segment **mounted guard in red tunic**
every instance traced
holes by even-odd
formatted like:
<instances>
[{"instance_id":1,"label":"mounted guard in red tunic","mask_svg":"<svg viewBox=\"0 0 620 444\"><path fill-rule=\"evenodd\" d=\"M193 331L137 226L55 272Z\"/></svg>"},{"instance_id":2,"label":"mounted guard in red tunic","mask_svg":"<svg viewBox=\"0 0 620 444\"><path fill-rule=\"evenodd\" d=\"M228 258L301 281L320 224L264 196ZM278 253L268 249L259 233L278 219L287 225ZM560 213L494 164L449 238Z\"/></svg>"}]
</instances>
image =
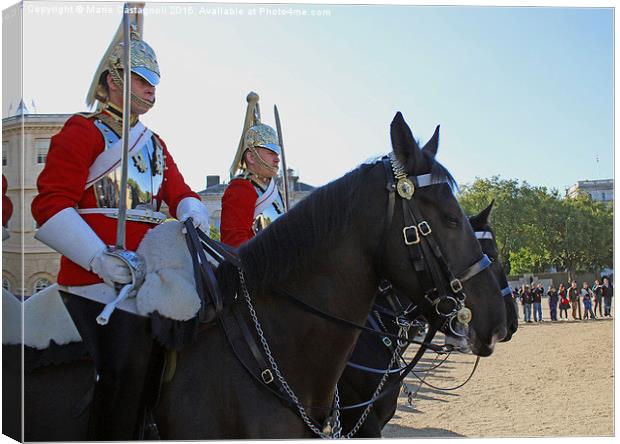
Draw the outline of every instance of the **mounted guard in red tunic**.
<instances>
[{"instance_id":1,"label":"mounted guard in red tunic","mask_svg":"<svg viewBox=\"0 0 620 444\"><path fill-rule=\"evenodd\" d=\"M281 144L275 130L261 121L257 94L252 92L247 97L248 104L242 137L230 171L231 180L222 198L221 226L221 241L236 248L251 238L258 232L286 212L285 202L276 182L282 151Z\"/></svg>"}]
</instances>

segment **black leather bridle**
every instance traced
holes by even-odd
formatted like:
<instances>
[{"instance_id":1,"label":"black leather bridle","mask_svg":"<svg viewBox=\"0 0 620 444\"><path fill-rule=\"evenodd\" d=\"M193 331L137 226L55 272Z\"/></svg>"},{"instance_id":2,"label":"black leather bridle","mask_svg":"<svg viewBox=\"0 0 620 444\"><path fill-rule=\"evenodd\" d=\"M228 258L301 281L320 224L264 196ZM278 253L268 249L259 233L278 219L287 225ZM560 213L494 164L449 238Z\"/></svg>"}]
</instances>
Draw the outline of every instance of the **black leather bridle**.
<instances>
[{"instance_id":1,"label":"black leather bridle","mask_svg":"<svg viewBox=\"0 0 620 444\"><path fill-rule=\"evenodd\" d=\"M472 316L465 307L466 294L464 293L462 284L488 268L492 263L485 254L471 266L456 275L452 272L439 246L433 237L433 231L430 225L424 218L416 204L415 191L420 188L437 184L431 180L431 174L418 176L408 175L393 153L380 159L386 175L386 189L388 193L388 201L383 234L377 247L378 266L380 267L386 253L387 238L392 228L396 206L396 200L399 199L402 207L404 225L402 229L403 237L412 267L419 279L425 297L411 310L407 310L408 319L414 319L428 312L433 306L438 316L438 321L432 324L436 331L446 322L455 335L461 335L452 328L453 321L458 317L461 322L468 322L468 316Z\"/></svg>"}]
</instances>

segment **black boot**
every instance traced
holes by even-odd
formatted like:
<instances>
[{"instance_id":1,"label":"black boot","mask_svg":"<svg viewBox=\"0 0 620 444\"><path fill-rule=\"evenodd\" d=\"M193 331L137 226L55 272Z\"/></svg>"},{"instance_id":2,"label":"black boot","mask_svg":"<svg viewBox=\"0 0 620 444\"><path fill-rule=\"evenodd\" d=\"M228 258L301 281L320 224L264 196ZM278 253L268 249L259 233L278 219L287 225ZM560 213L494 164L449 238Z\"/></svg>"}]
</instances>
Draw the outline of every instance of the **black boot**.
<instances>
[{"instance_id":1,"label":"black boot","mask_svg":"<svg viewBox=\"0 0 620 444\"><path fill-rule=\"evenodd\" d=\"M103 309L104 305L72 294L62 293L63 300L95 364L98 376L95 388L89 419L89 438L93 440L109 441L118 440L126 441L136 439L138 435L139 426L144 400L144 385L153 343L149 329L149 319L118 310L114 312L107 325L103 326L96 323L96 318Z\"/></svg>"}]
</instances>

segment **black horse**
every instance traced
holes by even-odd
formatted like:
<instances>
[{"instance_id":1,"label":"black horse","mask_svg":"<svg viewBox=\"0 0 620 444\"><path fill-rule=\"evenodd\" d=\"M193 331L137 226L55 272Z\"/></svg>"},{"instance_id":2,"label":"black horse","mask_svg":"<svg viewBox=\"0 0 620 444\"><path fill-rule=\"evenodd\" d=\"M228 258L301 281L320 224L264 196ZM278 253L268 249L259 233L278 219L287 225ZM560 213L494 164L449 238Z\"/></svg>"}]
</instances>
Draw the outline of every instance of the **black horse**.
<instances>
[{"instance_id":1,"label":"black horse","mask_svg":"<svg viewBox=\"0 0 620 444\"><path fill-rule=\"evenodd\" d=\"M489 356L496 342L506 335L505 309L502 304L489 303L501 299L501 290L489 268L479 267L484 258L474 234L452 192L454 182L447 170L419 148L400 112L391 123L391 134L394 157L417 186L411 199L404 203L399 196L388 215L391 192L386 192L386 182L392 179L381 162L362 166L343 177L319 189L262 232L240 250L243 274L228 262L216 270L223 294L237 297L232 302L244 310L241 315L250 326L255 326L246 301L251 300L273 359L288 385L278 384L287 400L282 400L252 378L237 358L221 328L212 328L178 353L175 378L163 387L155 415L162 439L285 438L311 437L323 432L323 424L331 414L336 384L359 335L359 330L323 318L303 310L284 295L289 294L325 313L363 325L372 306L377 285L381 279L389 279L401 294L421 294L421 275L414 271L411 249L418 245L425 252L423 263L441 292L437 296L452 295L451 284L458 290L458 277L468 271L462 285L467 296L464 302L472 314L467 339L475 354ZM25 403L44 404L49 411L64 411L68 421L56 423L55 439L86 440L84 414L69 422L71 412L79 413L80 402L86 399L82 388L69 400L59 401L54 397L25 399ZM49 387L71 386L78 375L64 370L66 364L45 372L36 370L41 378L47 374ZM42 409L40 415L30 421L30 440L45 440L46 420ZM414 228L407 213L412 208L424 217ZM92 378L92 366L86 364L78 373ZM470 273L472 266L480 268L474 275ZM260 345L260 338L256 332L251 332ZM26 374L26 384L33 377ZM233 337L236 350L239 341Z\"/></svg>"},{"instance_id":2,"label":"black horse","mask_svg":"<svg viewBox=\"0 0 620 444\"><path fill-rule=\"evenodd\" d=\"M251 377L232 352L225 334L219 329L212 329L200 337L198 341L179 352L175 378L163 390L160 404L155 414L162 439L301 438L321 435L335 401L335 388L359 335L359 331L305 311L282 294L288 294L321 312L359 324L364 323L373 305L377 287L381 279L388 279L399 294L421 294L423 283L413 267L421 265L411 248L420 247L424 253L424 262L441 294L459 289L459 283L453 278L483 262L482 251L466 218L452 192L454 182L446 169L420 149L401 114L397 113L391 125L391 139L399 177L413 176L416 187L398 189L404 193L414 192L409 204L398 197L391 213L386 185L390 180L382 162L361 166L343 177L317 190L239 250L247 289L234 267L225 264L217 271L224 293L235 293L246 323L253 326L260 320L260 334L252 333L259 344L272 355L267 357L288 403L275 396ZM490 269L484 269L462 284L467 295L465 303L472 313L467 340L475 354L489 356L496 342L506 336L506 317L499 286ZM415 225L411 225L409 210L416 214ZM421 186L424 178L431 186Z\"/></svg>"},{"instance_id":3,"label":"black horse","mask_svg":"<svg viewBox=\"0 0 620 444\"><path fill-rule=\"evenodd\" d=\"M394 345L392 341L386 343L378 336L366 332L362 332L346 369L338 383L341 401L344 406L361 405L357 408L344 410L341 417L342 425L346 431L354 427L366 402L370 401L393 355ZM386 386L390 387L390 391L374 402L371 410L355 437L360 438L380 438L382 430L395 414L400 391L401 384L394 385L400 374L394 370L388 378ZM493 203L476 215L470 217L469 221L482 248L483 253L493 261L492 270L502 289L508 288L507 280L501 264L495 239L489 221ZM393 308L387 301L381 300L375 315L371 315L379 331L397 334L403 325ZM509 341L518 326L518 317L510 296L505 296L507 335L501 342ZM404 318L406 322L416 321ZM403 298L396 297L398 301Z\"/></svg>"}]
</instances>

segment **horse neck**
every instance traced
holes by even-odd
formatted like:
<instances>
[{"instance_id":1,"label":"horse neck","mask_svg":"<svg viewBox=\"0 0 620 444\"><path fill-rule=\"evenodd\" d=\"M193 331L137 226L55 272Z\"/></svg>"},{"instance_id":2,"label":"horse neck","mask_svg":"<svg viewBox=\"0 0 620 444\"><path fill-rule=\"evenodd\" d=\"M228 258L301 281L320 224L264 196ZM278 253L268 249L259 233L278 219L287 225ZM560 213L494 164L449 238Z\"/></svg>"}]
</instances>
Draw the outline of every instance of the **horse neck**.
<instances>
[{"instance_id":1,"label":"horse neck","mask_svg":"<svg viewBox=\"0 0 620 444\"><path fill-rule=\"evenodd\" d=\"M260 317L265 335L272 344L272 349L289 382L303 403L313 405L330 405L334 388L354 347L360 331L320 317L307 311L277 295L269 294L256 298L256 310ZM280 286L298 299L329 314L363 325L372 307L377 286L377 282L370 257L364 255L360 245L350 241L337 246L313 265L312 269L297 273Z\"/></svg>"}]
</instances>

